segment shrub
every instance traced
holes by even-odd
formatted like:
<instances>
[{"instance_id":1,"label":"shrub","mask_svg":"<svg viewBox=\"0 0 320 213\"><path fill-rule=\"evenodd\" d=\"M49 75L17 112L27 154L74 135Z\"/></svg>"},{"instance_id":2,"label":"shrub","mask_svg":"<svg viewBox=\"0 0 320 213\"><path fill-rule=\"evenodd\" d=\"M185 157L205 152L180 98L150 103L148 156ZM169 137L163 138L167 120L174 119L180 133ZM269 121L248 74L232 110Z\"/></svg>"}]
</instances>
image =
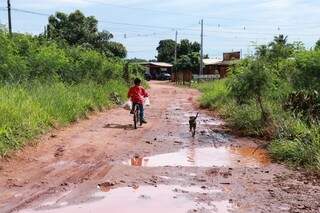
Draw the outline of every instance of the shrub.
<instances>
[{"instance_id":1,"label":"shrub","mask_svg":"<svg viewBox=\"0 0 320 213\"><path fill-rule=\"evenodd\" d=\"M270 140L271 144L269 148L271 154L275 159L288 162L296 166L298 165L310 168L320 169L320 134L319 113L320 101L319 97L320 83L320 52L300 50L295 52L295 58L284 58L274 61L262 56L261 57L245 59L237 66L231 70L232 74L228 76L226 80L197 85L197 88L204 93L200 100L202 106L217 110L235 128L241 130L244 134L252 136L261 136Z\"/></svg>"},{"instance_id":2,"label":"shrub","mask_svg":"<svg viewBox=\"0 0 320 213\"><path fill-rule=\"evenodd\" d=\"M276 159L281 161L285 161L297 166L298 165L311 168L315 168L320 169L320 133L319 126L314 126L302 135L292 140L284 139L275 140L269 148L271 155Z\"/></svg>"},{"instance_id":3,"label":"shrub","mask_svg":"<svg viewBox=\"0 0 320 213\"><path fill-rule=\"evenodd\" d=\"M14 34L11 39L5 32L0 32L0 155L5 155L11 150L20 148L27 141L44 132L53 126L60 125L65 125L80 118L85 117L88 112L95 110L101 110L112 105L112 100L116 96L114 100L118 102L119 98L126 99L127 86L122 78L124 63L121 59L108 58L104 55L94 50L81 47L71 47L62 41L49 41L42 37L33 37L28 35ZM138 65L129 65L128 70L132 77L141 75L143 68Z\"/></svg>"},{"instance_id":4,"label":"shrub","mask_svg":"<svg viewBox=\"0 0 320 213\"><path fill-rule=\"evenodd\" d=\"M29 84L17 85L10 85L0 86L0 140L0 155L6 155L10 150L20 148L28 140L44 132L53 126L60 125L65 125L80 118L85 117L88 112L95 110L101 110L106 107L110 107L113 103L109 100L109 95L114 92L120 95L124 101L126 94L127 88L122 82L116 81L110 81L103 85L92 82L82 83L75 85L67 85L61 82L53 82L45 84L38 82L33 82Z\"/></svg>"}]
</instances>

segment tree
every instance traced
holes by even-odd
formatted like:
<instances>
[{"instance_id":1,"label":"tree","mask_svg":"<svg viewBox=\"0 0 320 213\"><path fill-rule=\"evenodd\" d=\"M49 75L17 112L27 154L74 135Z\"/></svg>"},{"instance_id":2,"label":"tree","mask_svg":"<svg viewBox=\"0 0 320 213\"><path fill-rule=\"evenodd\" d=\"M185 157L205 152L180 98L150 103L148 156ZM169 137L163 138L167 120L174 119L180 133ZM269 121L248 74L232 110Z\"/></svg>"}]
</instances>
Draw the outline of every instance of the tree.
<instances>
[{"instance_id":1,"label":"tree","mask_svg":"<svg viewBox=\"0 0 320 213\"><path fill-rule=\"evenodd\" d=\"M107 42L106 42L103 44L101 49L104 54L108 56L109 53L110 55L111 56L122 58L125 58L127 54L127 51L124 45L120 43L111 41Z\"/></svg>"},{"instance_id":2,"label":"tree","mask_svg":"<svg viewBox=\"0 0 320 213\"><path fill-rule=\"evenodd\" d=\"M315 49L316 51L320 51L320 39L316 42Z\"/></svg>"},{"instance_id":3,"label":"tree","mask_svg":"<svg viewBox=\"0 0 320 213\"><path fill-rule=\"evenodd\" d=\"M320 51L306 51L304 52L298 53L295 58L295 71L293 75L293 84L296 90L303 90L316 91L320 92Z\"/></svg>"},{"instance_id":4,"label":"tree","mask_svg":"<svg viewBox=\"0 0 320 213\"><path fill-rule=\"evenodd\" d=\"M60 41L61 40L72 46L81 46L88 49L95 49L99 51L105 55L111 57L118 57L122 58L126 57L127 53L126 48L120 43L109 41L114 37L110 32L106 31L98 32L98 21L92 16L86 17L81 11L77 10L75 12L68 14L70 15L60 12L55 13L57 14L49 16L49 21L46 32L48 38Z\"/></svg>"},{"instance_id":5,"label":"tree","mask_svg":"<svg viewBox=\"0 0 320 213\"><path fill-rule=\"evenodd\" d=\"M179 57L183 55L187 55L193 52L200 52L201 47L199 43L197 42L193 42L193 43L188 40L188 39L184 39L180 41L180 44L178 44L178 49L177 47L178 51L177 50L178 54L178 58Z\"/></svg>"},{"instance_id":6,"label":"tree","mask_svg":"<svg viewBox=\"0 0 320 213\"><path fill-rule=\"evenodd\" d=\"M157 48L158 53L157 60L160 61L169 63L173 63L174 61L175 47L175 41L171 40L172 39L168 39L166 40L162 40L159 42L159 46ZM200 44L197 42L191 42L187 39L183 39L177 45L177 57L178 59L185 55L189 55L192 53L199 53L201 48Z\"/></svg>"},{"instance_id":7,"label":"tree","mask_svg":"<svg viewBox=\"0 0 320 213\"><path fill-rule=\"evenodd\" d=\"M280 35L274 37L274 41L270 42L268 46L269 46L270 50L270 59L273 60L279 61L280 59L284 59L290 57L294 51L293 46L292 44L288 44L288 36Z\"/></svg>"},{"instance_id":8,"label":"tree","mask_svg":"<svg viewBox=\"0 0 320 213\"><path fill-rule=\"evenodd\" d=\"M157 60L162 62L173 63L174 61L175 48L175 44L176 44L174 40L168 39L166 40L162 40L159 42L159 46L157 48L158 53L157 58Z\"/></svg>"},{"instance_id":9,"label":"tree","mask_svg":"<svg viewBox=\"0 0 320 213\"><path fill-rule=\"evenodd\" d=\"M258 58L263 57L267 57L269 49L268 49L267 45L261 45L256 48L256 52L255 54Z\"/></svg>"},{"instance_id":10,"label":"tree","mask_svg":"<svg viewBox=\"0 0 320 213\"><path fill-rule=\"evenodd\" d=\"M286 45L288 40L288 36L284 36L283 34L278 35L280 36L275 36L274 39L274 41L270 43L273 44L285 46Z\"/></svg>"},{"instance_id":11,"label":"tree","mask_svg":"<svg viewBox=\"0 0 320 213\"><path fill-rule=\"evenodd\" d=\"M194 73L198 72L200 65L200 54L196 52L194 52L187 55L183 55L179 58L177 62L176 67L179 70L189 70L193 72Z\"/></svg>"},{"instance_id":12,"label":"tree","mask_svg":"<svg viewBox=\"0 0 320 213\"><path fill-rule=\"evenodd\" d=\"M184 55L180 57L177 61L177 62L176 66L178 70L186 70L190 69L191 66L192 68L192 64L191 59L188 55Z\"/></svg>"},{"instance_id":13,"label":"tree","mask_svg":"<svg viewBox=\"0 0 320 213\"><path fill-rule=\"evenodd\" d=\"M270 70L266 66L264 60L249 60L246 64L238 68L242 71L237 73L232 76L229 82L229 87L230 85L231 92L234 96L239 104L243 104L248 103L249 100L254 99L261 111L261 119L263 122L267 122L269 117L269 113L266 108L264 104L263 98L267 92L270 88L272 83L272 79Z\"/></svg>"},{"instance_id":14,"label":"tree","mask_svg":"<svg viewBox=\"0 0 320 213\"><path fill-rule=\"evenodd\" d=\"M67 14L60 12L55 13L57 14L49 16L49 22L47 27L48 39L60 39L65 40L68 44L73 45L87 43L92 43L91 41L96 39L98 31L97 26L98 21L92 16L88 17L84 16L84 14L78 10L73 13Z\"/></svg>"}]
</instances>

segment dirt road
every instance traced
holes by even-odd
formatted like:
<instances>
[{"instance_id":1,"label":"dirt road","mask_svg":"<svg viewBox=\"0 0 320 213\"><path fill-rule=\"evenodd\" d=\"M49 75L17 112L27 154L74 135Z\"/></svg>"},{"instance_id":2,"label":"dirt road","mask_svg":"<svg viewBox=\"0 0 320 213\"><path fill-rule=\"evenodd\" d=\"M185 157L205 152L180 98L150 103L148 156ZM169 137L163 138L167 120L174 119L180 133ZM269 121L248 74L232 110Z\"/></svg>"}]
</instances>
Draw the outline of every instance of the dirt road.
<instances>
[{"instance_id":1,"label":"dirt road","mask_svg":"<svg viewBox=\"0 0 320 213\"><path fill-rule=\"evenodd\" d=\"M153 82L150 89L152 107L145 109L149 123L138 130L133 130L131 124L132 119L128 112L119 108L93 115L87 120L78 122L65 129L53 131L39 139L40 143L35 146L29 146L9 158L0 160L0 212L120 212L238 212L320 212L320 188L317 180L290 170L283 166L271 162L263 149L253 152L257 146L254 140L235 136L221 131L224 122L215 117L211 117L206 111L200 111L197 134L193 139L188 131L188 116L198 113L196 102L199 94L196 90L175 87L167 83Z\"/></svg>"}]
</instances>

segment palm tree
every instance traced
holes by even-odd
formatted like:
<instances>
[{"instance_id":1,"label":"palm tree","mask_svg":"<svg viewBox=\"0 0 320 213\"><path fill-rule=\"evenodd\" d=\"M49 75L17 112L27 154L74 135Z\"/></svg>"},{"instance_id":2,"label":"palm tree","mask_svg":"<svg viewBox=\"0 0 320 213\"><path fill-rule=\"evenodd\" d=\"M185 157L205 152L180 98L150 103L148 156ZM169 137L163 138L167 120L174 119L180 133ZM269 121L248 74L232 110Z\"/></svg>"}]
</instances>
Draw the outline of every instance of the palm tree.
<instances>
[{"instance_id":1,"label":"palm tree","mask_svg":"<svg viewBox=\"0 0 320 213\"><path fill-rule=\"evenodd\" d=\"M272 43L276 43L275 44L284 46L286 45L288 40L288 36L284 36L283 34L278 35L280 36L276 36L275 35L274 40Z\"/></svg>"}]
</instances>

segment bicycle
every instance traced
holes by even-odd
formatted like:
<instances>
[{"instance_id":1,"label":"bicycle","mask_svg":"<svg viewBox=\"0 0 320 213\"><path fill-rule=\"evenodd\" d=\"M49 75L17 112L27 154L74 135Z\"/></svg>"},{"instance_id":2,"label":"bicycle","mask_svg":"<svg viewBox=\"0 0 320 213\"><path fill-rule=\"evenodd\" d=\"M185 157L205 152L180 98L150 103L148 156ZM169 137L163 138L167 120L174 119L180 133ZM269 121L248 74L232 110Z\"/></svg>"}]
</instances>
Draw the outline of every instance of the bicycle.
<instances>
[{"instance_id":1,"label":"bicycle","mask_svg":"<svg viewBox=\"0 0 320 213\"><path fill-rule=\"evenodd\" d=\"M140 108L138 104L136 104L135 106L134 104L133 117L134 125L134 129L137 129L137 126L140 121L140 127L142 124L142 122L140 118Z\"/></svg>"}]
</instances>

